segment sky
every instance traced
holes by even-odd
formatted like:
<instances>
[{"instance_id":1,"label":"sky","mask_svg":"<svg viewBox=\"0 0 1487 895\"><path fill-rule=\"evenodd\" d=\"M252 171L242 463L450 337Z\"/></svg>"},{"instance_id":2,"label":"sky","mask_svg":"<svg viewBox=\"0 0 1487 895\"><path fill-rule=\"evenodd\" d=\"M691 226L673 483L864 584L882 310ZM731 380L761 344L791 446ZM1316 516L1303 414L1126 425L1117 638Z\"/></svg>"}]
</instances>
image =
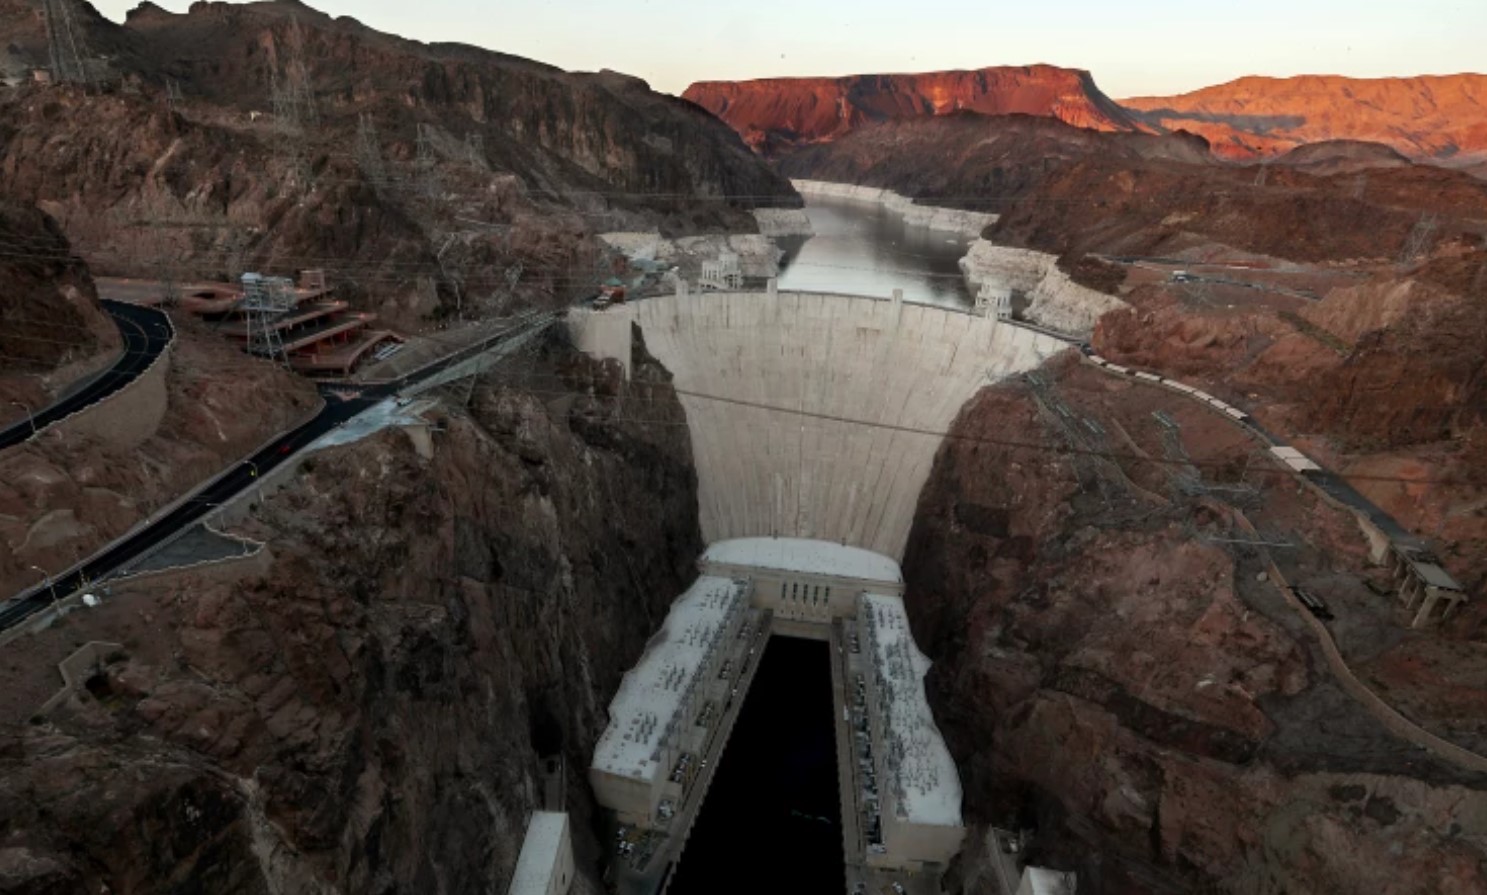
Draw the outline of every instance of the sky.
<instances>
[{"instance_id":1,"label":"sky","mask_svg":"<svg viewBox=\"0 0 1487 895\"><path fill-rule=\"evenodd\" d=\"M923 4L894 0L754 0L750 3L697 0L534 0L522 3L498 0L310 0L310 5L332 15L351 15L371 27L424 41L460 41L574 70L613 69L646 79L656 89L679 94L690 82L784 76L927 71L1040 62L1090 70L1104 92L1116 98L1179 93L1246 75L1336 74L1366 77L1487 71L1487 0L1062 0L1010 3L999 0L937 0ZM92 0L102 14L120 21L134 0ZM188 0L156 0L167 9L184 12Z\"/></svg>"}]
</instances>

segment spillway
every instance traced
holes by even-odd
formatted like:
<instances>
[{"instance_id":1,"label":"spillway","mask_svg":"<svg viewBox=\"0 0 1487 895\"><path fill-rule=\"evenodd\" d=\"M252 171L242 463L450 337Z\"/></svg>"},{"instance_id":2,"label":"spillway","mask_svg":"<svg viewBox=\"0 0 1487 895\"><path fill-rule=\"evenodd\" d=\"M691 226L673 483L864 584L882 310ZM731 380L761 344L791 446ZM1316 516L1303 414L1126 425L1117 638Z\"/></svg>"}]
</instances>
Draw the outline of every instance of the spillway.
<instances>
[{"instance_id":1,"label":"spillway","mask_svg":"<svg viewBox=\"0 0 1487 895\"><path fill-rule=\"evenodd\" d=\"M677 294L598 311L578 311L571 321L578 345L589 353L629 363L631 324L640 327L647 349L671 371L687 416L699 484L700 523L706 542L764 536L816 539L855 546L902 560L918 499L938 447L961 407L983 386L1033 368L1069 345L1057 338L989 317L889 298L768 290L757 292Z\"/></svg>"}]
</instances>

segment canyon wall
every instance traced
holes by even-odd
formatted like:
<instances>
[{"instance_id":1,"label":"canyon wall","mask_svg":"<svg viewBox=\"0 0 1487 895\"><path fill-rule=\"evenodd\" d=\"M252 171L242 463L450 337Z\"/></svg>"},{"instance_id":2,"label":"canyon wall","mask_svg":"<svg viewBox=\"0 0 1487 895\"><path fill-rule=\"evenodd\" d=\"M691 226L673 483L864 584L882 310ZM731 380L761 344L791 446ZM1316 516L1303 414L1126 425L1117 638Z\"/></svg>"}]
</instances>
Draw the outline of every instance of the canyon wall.
<instances>
[{"instance_id":1,"label":"canyon wall","mask_svg":"<svg viewBox=\"0 0 1487 895\"><path fill-rule=\"evenodd\" d=\"M203 891L257 895L502 892L509 885L529 813L545 803L540 756L560 755L579 868L574 892L601 891L593 806L583 776L614 688L694 573L699 551L695 482L682 414L664 371L637 348L632 379L550 342L519 371L489 370L466 413L436 411L432 458L422 457L408 436L394 429L311 456L288 486L267 498L241 531L268 544L270 564L115 584L102 607L6 647L17 660L0 717L0 889L31 892ZM74 640L118 642L75 698L48 716L29 717L57 682L54 664L74 649Z\"/></svg>"},{"instance_id":2,"label":"canyon wall","mask_svg":"<svg viewBox=\"0 0 1487 895\"><path fill-rule=\"evenodd\" d=\"M730 124L755 150L771 155L802 145L833 140L871 122L968 112L992 115L1020 113L1055 118L1075 126L1105 131L1142 130L1142 125L1099 90L1088 72L1045 65L992 67L971 71L948 71L917 74L873 74L831 78L782 78L735 82L699 82L688 87L683 96Z\"/></svg>"},{"instance_id":3,"label":"canyon wall","mask_svg":"<svg viewBox=\"0 0 1487 895\"><path fill-rule=\"evenodd\" d=\"M54 220L34 208L0 196L0 425L26 417L25 405L35 409L52 402L75 380L111 364L122 342L115 325L99 305L91 276Z\"/></svg>"},{"instance_id":4,"label":"canyon wall","mask_svg":"<svg viewBox=\"0 0 1487 895\"><path fill-rule=\"evenodd\" d=\"M1320 75L1279 78L1252 76L1175 96L1122 99L1121 104L1150 126L1186 130L1206 136L1220 155L1239 158L1275 155L1301 144L1343 139L1381 143L1413 158L1431 160L1487 159L1487 74L1465 74L1367 79Z\"/></svg>"},{"instance_id":5,"label":"canyon wall","mask_svg":"<svg viewBox=\"0 0 1487 895\"><path fill-rule=\"evenodd\" d=\"M901 557L920 491L944 431L964 403L984 385L1034 367L1066 347L1060 340L998 322L944 309L861 297L790 293L731 293L664 297L597 313L631 315L650 349L672 373L686 414L698 473L702 535L708 542L751 536L781 536L822 539L857 546L896 558Z\"/></svg>"},{"instance_id":6,"label":"canyon wall","mask_svg":"<svg viewBox=\"0 0 1487 895\"><path fill-rule=\"evenodd\" d=\"M1146 461L1174 437L1201 467L1190 474L1215 487L1234 481L1253 445L1223 419L1171 393L1114 379L1087 366L1055 361L1039 372L1044 384L1007 383L983 390L960 415L924 490L904 564L914 637L935 663L928 685L933 709L960 768L971 844L952 874L951 891L982 892L996 884L979 835L990 826L1034 831L1024 855L1033 863L1078 871L1081 890L1112 895L1206 892L1263 895L1376 891L1399 895L1479 891L1487 882L1487 777L1426 754L1377 720L1336 682L1300 609L1283 599L1256 549L1235 545L1239 512L1287 548L1270 553L1288 577L1320 593L1337 615L1328 625L1354 660L1395 652L1400 622L1363 581L1370 574L1356 527L1285 476L1249 475L1257 494L1239 511L1230 491L1198 492L1174 479L1171 467ZM1485 740L1460 706L1480 704L1481 649L1446 632L1414 638L1396 649L1414 656L1368 661L1370 684L1395 703L1408 694L1411 718L1481 753ZM1105 432L1121 446L1109 457L1065 453L1066 446L1088 446ZM1421 667L1434 668L1428 683L1411 684Z\"/></svg>"}]
</instances>

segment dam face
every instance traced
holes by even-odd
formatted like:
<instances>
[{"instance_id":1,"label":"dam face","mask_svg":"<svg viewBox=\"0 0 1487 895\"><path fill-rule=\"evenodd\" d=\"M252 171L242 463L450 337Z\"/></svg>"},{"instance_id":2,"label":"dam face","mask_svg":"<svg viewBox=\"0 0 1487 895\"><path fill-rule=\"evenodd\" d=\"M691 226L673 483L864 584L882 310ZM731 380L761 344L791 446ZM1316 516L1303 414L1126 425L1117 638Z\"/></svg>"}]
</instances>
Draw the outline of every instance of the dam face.
<instances>
[{"instance_id":1,"label":"dam face","mask_svg":"<svg viewBox=\"0 0 1487 895\"><path fill-rule=\"evenodd\" d=\"M573 326L578 346L595 355L629 361L631 323L640 327L647 349L671 371L687 416L699 483L701 530L707 542L771 536L822 540L859 547L901 560L918 498L942 438L963 405L981 387L1035 367L1068 345L1051 336L961 311L860 296L768 291L669 295L600 311L575 312Z\"/></svg>"}]
</instances>

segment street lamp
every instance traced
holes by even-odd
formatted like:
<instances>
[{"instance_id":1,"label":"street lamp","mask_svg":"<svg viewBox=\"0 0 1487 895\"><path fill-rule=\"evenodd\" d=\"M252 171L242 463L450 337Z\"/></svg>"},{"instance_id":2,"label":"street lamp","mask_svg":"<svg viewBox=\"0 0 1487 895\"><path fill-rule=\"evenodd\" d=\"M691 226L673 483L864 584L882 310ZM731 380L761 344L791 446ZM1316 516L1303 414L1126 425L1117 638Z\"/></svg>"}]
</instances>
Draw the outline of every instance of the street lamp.
<instances>
[{"instance_id":1,"label":"street lamp","mask_svg":"<svg viewBox=\"0 0 1487 895\"><path fill-rule=\"evenodd\" d=\"M53 580L49 572L35 564L31 564L30 568L42 573L53 603L53 608L60 613L60 606Z\"/></svg>"},{"instance_id":2,"label":"street lamp","mask_svg":"<svg viewBox=\"0 0 1487 895\"><path fill-rule=\"evenodd\" d=\"M33 436L37 433L37 429L33 413L29 405L20 401L13 400L8 402L15 406L22 407L26 412L31 431Z\"/></svg>"}]
</instances>

